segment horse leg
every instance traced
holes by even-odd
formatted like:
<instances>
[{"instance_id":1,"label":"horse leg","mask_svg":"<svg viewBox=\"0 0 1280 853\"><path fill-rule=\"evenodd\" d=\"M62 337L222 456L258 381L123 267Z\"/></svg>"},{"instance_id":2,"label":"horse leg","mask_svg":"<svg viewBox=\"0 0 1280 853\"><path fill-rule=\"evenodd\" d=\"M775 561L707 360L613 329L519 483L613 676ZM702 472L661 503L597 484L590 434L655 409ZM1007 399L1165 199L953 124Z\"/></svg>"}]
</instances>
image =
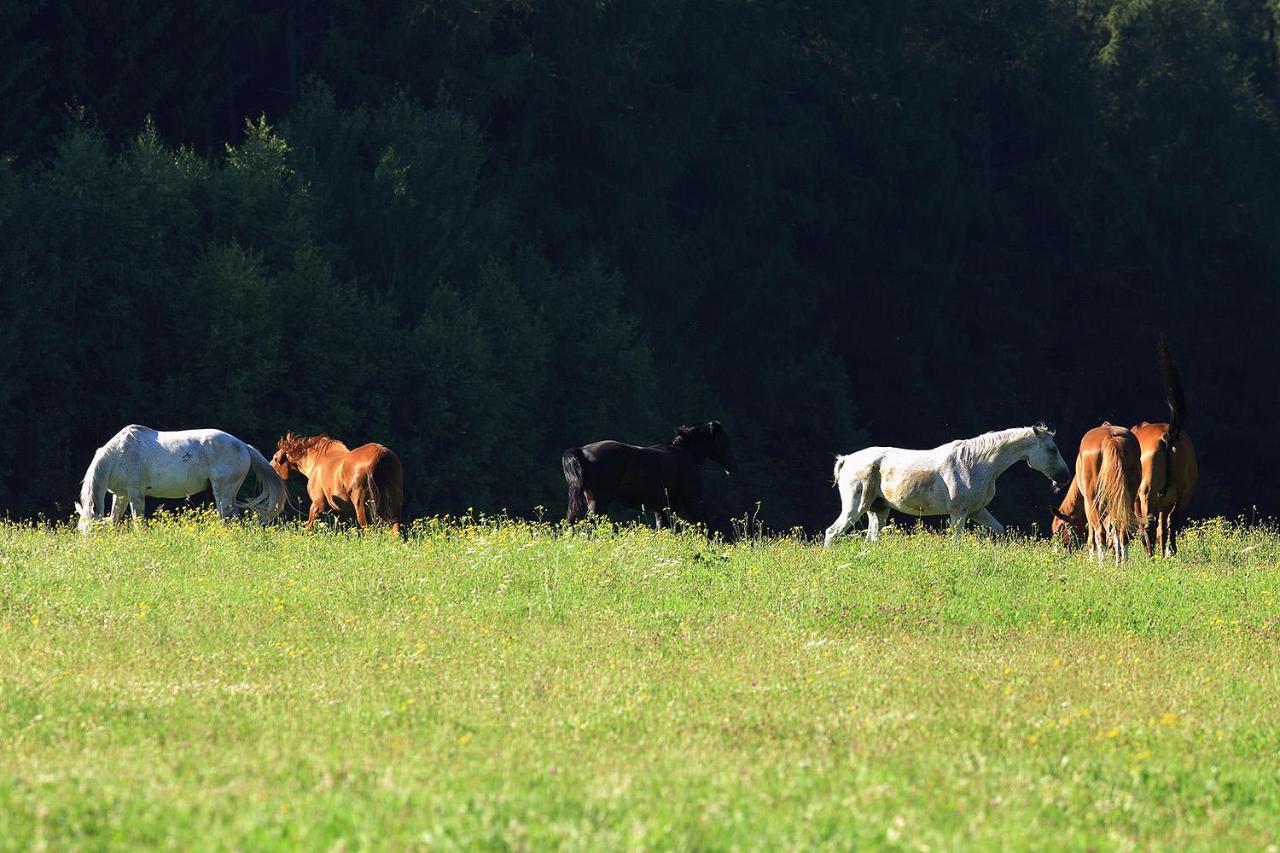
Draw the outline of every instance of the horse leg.
<instances>
[{"instance_id":1,"label":"horse leg","mask_svg":"<svg viewBox=\"0 0 1280 853\"><path fill-rule=\"evenodd\" d=\"M362 530L366 529L369 523L368 510L369 495L367 489L359 483L355 483L350 491L350 498L358 526Z\"/></svg>"},{"instance_id":2,"label":"horse leg","mask_svg":"<svg viewBox=\"0 0 1280 853\"><path fill-rule=\"evenodd\" d=\"M240 483L223 479L219 479L215 481L211 479L210 484L217 510L224 521L231 520L237 516L237 510L235 498L239 490Z\"/></svg>"},{"instance_id":3,"label":"horse leg","mask_svg":"<svg viewBox=\"0 0 1280 853\"><path fill-rule=\"evenodd\" d=\"M1157 518L1150 513L1150 484L1145 482L1140 485L1137 497L1137 512L1139 520L1141 537L1144 550L1149 557L1153 556L1155 548L1155 536L1157 524Z\"/></svg>"},{"instance_id":4,"label":"horse leg","mask_svg":"<svg viewBox=\"0 0 1280 853\"><path fill-rule=\"evenodd\" d=\"M880 530L884 528L887 523L890 508L886 505L876 506L871 507L867 515L868 523L868 531L867 535L868 541L877 541Z\"/></svg>"},{"instance_id":5,"label":"horse leg","mask_svg":"<svg viewBox=\"0 0 1280 853\"><path fill-rule=\"evenodd\" d=\"M135 524L140 525L145 524L145 491L141 489L134 489L132 488L128 490L128 497L129 503Z\"/></svg>"},{"instance_id":6,"label":"horse leg","mask_svg":"<svg viewBox=\"0 0 1280 853\"><path fill-rule=\"evenodd\" d=\"M968 513L960 511L954 511L949 514L949 519L953 536L958 537L963 533L966 523L970 517Z\"/></svg>"},{"instance_id":7,"label":"horse leg","mask_svg":"<svg viewBox=\"0 0 1280 853\"><path fill-rule=\"evenodd\" d=\"M834 539L840 535L851 525L856 523L866 511L865 500L865 483L861 480L851 480L838 482L841 499L841 509L840 514L834 522L826 530L824 540L824 547L828 547Z\"/></svg>"},{"instance_id":8,"label":"horse leg","mask_svg":"<svg viewBox=\"0 0 1280 853\"><path fill-rule=\"evenodd\" d=\"M126 511L129 507L129 501L120 495L113 494L112 499L111 522L113 526L118 526L123 522Z\"/></svg>"},{"instance_id":9,"label":"horse leg","mask_svg":"<svg viewBox=\"0 0 1280 853\"><path fill-rule=\"evenodd\" d=\"M664 510L654 510L653 513L656 530L661 530L665 527L671 527L671 522L668 513Z\"/></svg>"},{"instance_id":10,"label":"horse leg","mask_svg":"<svg viewBox=\"0 0 1280 853\"><path fill-rule=\"evenodd\" d=\"M1173 508L1160 512L1160 519L1159 538L1161 550L1161 555L1165 557L1173 557L1176 553L1176 545L1172 522Z\"/></svg>"},{"instance_id":11,"label":"horse leg","mask_svg":"<svg viewBox=\"0 0 1280 853\"><path fill-rule=\"evenodd\" d=\"M1088 545L1090 556L1095 558L1100 562L1104 561L1106 548L1103 521L1099 513L1092 487L1087 489L1081 488L1081 496L1086 518Z\"/></svg>"},{"instance_id":12,"label":"horse leg","mask_svg":"<svg viewBox=\"0 0 1280 853\"><path fill-rule=\"evenodd\" d=\"M325 509L326 503L322 495L320 498L313 498L309 509L308 518L304 525L304 529L310 530L313 526L320 513Z\"/></svg>"},{"instance_id":13,"label":"horse leg","mask_svg":"<svg viewBox=\"0 0 1280 853\"><path fill-rule=\"evenodd\" d=\"M1116 565L1120 564L1125 560L1127 556L1125 531L1118 525L1114 521L1109 519L1107 523L1108 531L1112 541L1111 543Z\"/></svg>"},{"instance_id":14,"label":"horse leg","mask_svg":"<svg viewBox=\"0 0 1280 853\"><path fill-rule=\"evenodd\" d=\"M1005 528L985 507L972 515L971 519L991 530L995 536L1004 536L1005 532Z\"/></svg>"}]
</instances>

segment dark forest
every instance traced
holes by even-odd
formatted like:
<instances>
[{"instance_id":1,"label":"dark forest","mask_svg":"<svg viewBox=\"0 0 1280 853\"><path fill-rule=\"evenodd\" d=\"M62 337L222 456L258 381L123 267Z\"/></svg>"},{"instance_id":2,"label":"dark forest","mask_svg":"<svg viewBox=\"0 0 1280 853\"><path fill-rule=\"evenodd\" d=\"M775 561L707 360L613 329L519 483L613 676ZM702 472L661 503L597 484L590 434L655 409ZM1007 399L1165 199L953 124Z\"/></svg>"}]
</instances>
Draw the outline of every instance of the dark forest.
<instances>
[{"instance_id":1,"label":"dark forest","mask_svg":"<svg viewBox=\"0 0 1280 853\"><path fill-rule=\"evenodd\" d=\"M1280 67L1274 0L892 0L552 2L349 0L338 2L0 0L0 509L14 517L67 517L92 451L128 422L164 429L220 427L269 452L286 429L389 444L403 459L412 515L476 511L563 515L562 448L608 436L642 444L669 438L674 424L719 418L732 436L740 469L732 479L708 470L708 488L723 513L758 513L771 528L822 527L837 513L831 459L871 443L923 448L994 429L1047 421L1069 461L1083 432L1105 418L1124 425L1167 418L1154 345L1163 333L1182 372L1202 479L1190 515L1276 515L1277 329L1280 312ZM1007 523L1046 527L1053 498L1042 476L1019 466L1005 476L992 512Z\"/></svg>"}]
</instances>

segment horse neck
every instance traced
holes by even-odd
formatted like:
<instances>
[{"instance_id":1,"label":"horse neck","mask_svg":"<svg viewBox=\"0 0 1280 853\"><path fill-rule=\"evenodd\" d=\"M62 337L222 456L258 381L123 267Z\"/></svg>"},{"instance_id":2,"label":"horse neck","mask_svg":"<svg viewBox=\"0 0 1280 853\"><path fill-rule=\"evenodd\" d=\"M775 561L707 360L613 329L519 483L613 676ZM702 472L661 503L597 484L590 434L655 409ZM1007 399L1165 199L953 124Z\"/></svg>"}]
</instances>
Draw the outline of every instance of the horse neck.
<instances>
[{"instance_id":1,"label":"horse neck","mask_svg":"<svg viewBox=\"0 0 1280 853\"><path fill-rule=\"evenodd\" d=\"M975 464L990 467L996 478L1018 461L1026 459L1034 442L1034 431L1030 428L1016 428L965 440L962 444L966 452Z\"/></svg>"},{"instance_id":2,"label":"horse neck","mask_svg":"<svg viewBox=\"0 0 1280 853\"><path fill-rule=\"evenodd\" d=\"M310 479L315 471L327 458L346 454L350 451L342 442L330 439L327 443L314 447L307 451L305 456L295 466L302 475Z\"/></svg>"},{"instance_id":3,"label":"horse neck","mask_svg":"<svg viewBox=\"0 0 1280 853\"><path fill-rule=\"evenodd\" d=\"M81 506L90 510L92 519L103 517L107 483L117 455L111 448L105 447L96 452L82 482L80 501Z\"/></svg>"},{"instance_id":4,"label":"horse neck","mask_svg":"<svg viewBox=\"0 0 1280 853\"><path fill-rule=\"evenodd\" d=\"M685 453L698 464L701 464L709 458L707 449L701 442L695 443L687 441L682 441L678 443L671 442L668 446L675 450Z\"/></svg>"}]
</instances>

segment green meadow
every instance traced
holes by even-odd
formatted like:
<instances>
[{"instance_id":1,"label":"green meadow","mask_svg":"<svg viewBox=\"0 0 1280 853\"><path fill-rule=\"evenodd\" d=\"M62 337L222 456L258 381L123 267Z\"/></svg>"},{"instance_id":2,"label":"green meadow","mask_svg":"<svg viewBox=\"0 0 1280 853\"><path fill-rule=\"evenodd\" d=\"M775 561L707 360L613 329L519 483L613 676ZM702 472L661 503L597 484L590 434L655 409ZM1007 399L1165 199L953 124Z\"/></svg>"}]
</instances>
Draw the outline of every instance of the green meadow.
<instances>
[{"instance_id":1,"label":"green meadow","mask_svg":"<svg viewBox=\"0 0 1280 853\"><path fill-rule=\"evenodd\" d=\"M1280 842L1280 533L1210 521L1186 530L1176 559L1101 566L1038 542L896 532L873 544L847 537L830 550L787 537L720 546L695 535L626 527L564 531L550 526L478 520L418 524L407 543L386 536L233 525L188 515L84 537L67 528L0 527L0 846L7 849L200 848L865 848L1274 849Z\"/></svg>"}]
</instances>

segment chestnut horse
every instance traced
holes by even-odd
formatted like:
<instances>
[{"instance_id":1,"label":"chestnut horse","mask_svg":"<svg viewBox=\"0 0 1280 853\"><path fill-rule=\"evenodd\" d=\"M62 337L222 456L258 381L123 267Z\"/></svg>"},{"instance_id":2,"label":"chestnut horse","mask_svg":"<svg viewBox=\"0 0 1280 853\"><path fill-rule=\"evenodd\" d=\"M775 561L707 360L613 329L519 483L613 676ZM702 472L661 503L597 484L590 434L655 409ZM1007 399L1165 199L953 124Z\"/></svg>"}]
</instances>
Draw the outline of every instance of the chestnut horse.
<instances>
[{"instance_id":1,"label":"chestnut horse","mask_svg":"<svg viewBox=\"0 0 1280 853\"><path fill-rule=\"evenodd\" d=\"M370 512L374 522L382 521L390 525L392 532L401 535L400 519L404 495L402 466L396 454L381 444L369 443L352 450L343 443L324 435L305 437L288 433L279 443L270 465L285 480L295 470L307 478L307 489L311 502L306 528L310 529L320 513L328 509L336 513L353 511L359 526L365 529L370 522Z\"/></svg>"},{"instance_id":2,"label":"chestnut horse","mask_svg":"<svg viewBox=\"0 0 1280 853\"><path fill-rule=\"evenodd\" d=\"M733 471L735 463L728 435L718 420L701 424L677 427L674 438L666 443L643 447L607 440L567 449L562 453L562 467L568 487L568 505L566 521L571 524L590 514L605 514L613 500L636 509L653 511L657 528L669 525L671 512L690 522L709 522L703 501L702 463L709 459L719 464L727 474Z\"/></svg>"},{"instance_id":3,"label":"chestnut horse","mask_svg":"<svg viewBox=\"0 0 1280 853\"><path fill-rule=\"evenodd\" d=\"M1141 448L1132 431L1104 422L1082 436L1073 481L1052 524L1054 533L1069 547L1073 536L1085 539L1091 553L1103 559L1108 546L1112 547L1117 564L1126 557L1128 540L1138 526L1135 505L1142 473Z\"/></svg>"},{"instance_id":4,"label":"chestnut horse","mask_svg":"<svg viewBox=\"0 0 1280 853\"><path fill-rule=\"evenodd\" d=\"M1176 552L1176 539L1172 524L1174 513L1184 509L1192 496L1198 481L1198 467L1193 444L1188 434L1182 430L1171 443L1168 438L1172 431L1169 423L1149 423L1144 421L1132 429L1142 448L1142 478L1138 493L1138 513L1147 520L1142 529L1143 544L1148 556L1154 556L1158 547L1160 556L1173 556Z\"/></svg>"}]
</instances>

